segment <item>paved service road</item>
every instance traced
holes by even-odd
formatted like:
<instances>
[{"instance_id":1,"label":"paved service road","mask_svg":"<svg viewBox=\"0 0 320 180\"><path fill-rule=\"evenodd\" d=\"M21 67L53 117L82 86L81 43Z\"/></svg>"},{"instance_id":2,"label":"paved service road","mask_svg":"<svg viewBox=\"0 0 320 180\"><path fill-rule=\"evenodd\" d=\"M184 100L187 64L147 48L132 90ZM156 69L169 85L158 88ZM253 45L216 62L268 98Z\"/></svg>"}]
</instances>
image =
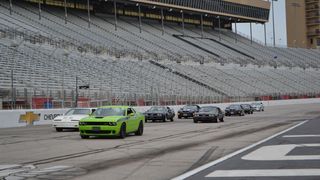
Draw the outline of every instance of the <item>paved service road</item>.
<instances>
[{"instance_id":1,"label":"paved service road","mask_svg":"<svg viewBox=\"0 0 320 180\"><path fill-rule=\"evenodd\" d=\"M210 179L214 180L219 179L225 180L246 179L256 179L263 180L268 179L291 180L299 179L308 180L320 180L320 118L303 121L302 122L286 130L276 134L266 139L238 151L227 156L212 162L205 165L178 177L175 179L188 179L193 180Z\"/></svg>"},{"instance_id":2,"label":"paved service road","mask_svg":"<svg viewBox=\"0 0 320 180\"><path fill-rule=\"evenodd\" d=\"M202 123L194 124L192 119L177 119L173 122L161 123L146 123L144 135L140 136L131 135L124 139L112 138L99 138L81 139L77 131L56 132L51 126L43 126L12 128L0 129L0 178L15 179L51 179L70 179L85 180L89 179L102 180L108 179L117 180L167 180L220 158L298 124L306 119L312 119L320 115L320 104L309 104L307 105L295 105L268 107L265 112L255 113L253 115L226 117L224 123ZM314 147L309 146L305 149L297 148L290 152L294 155L304 151L312 155ZM302 138L298 137L284 138L280 137L282 143L293 144ZM213 168L201 176L203 177L215 171ZM289 135L304 135L305 132L290 133ZM238 159L242 162L260 163L258 162ZM236 162L228 165L232 169L236 167ZM307 130L312 136L320 133ZM251 164L243 164L243 168L249 166ZM316 125L310 125L312 129ZM315 136L310 139L317 139ZM315 143L310 141L305 143ZM308 123L300 127L310 124Z\"/></svg>"}]
</instances>

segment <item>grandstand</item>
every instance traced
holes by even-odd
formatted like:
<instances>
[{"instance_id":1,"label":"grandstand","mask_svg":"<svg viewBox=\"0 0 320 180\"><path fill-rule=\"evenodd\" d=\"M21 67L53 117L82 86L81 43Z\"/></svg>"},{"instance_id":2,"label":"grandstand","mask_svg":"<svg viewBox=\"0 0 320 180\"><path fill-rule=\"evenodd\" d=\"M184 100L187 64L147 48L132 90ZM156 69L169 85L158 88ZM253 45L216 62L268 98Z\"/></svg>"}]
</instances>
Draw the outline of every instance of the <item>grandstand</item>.
<instances>
[{"instance_id":1,"label":"grandstand","mask_svg":"<svg viewBox=\"0 0 320 180\"><path fill-rule=\"evenodd\" d=\"M0 1L0 92L4 108L43 108L46 101L56 107L73 107L77 101L80 106L94 106L106 104L125 104L138 105L200 103L209 103L227 101L298 98L303 97L315 97L320 95L320 74L319 70L320 50L267 47L231 31L231 23L251 22L266 23L269 11L265 2L256 7L234 4L232 0L202 0L198 8L191 3L184 4L180 1L112 1L102 2L93 0L74 3L56 0L38 1ZM235 5L242 11L233 11L237 8L226 8ZM78 86L88 87L79 90Z\"/></svg>"}]
</instances>

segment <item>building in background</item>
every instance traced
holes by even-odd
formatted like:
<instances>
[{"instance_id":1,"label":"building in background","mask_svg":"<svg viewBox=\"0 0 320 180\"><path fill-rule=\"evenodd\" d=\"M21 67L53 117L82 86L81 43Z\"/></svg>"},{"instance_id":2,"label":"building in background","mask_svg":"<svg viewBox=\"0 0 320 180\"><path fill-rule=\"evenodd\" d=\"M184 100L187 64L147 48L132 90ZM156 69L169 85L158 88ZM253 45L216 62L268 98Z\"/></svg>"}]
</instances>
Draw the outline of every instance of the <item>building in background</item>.
<instances>
[{"instance_id":1,"label":"building in background","mask_svg":"<svg viewBox=\"0 0 320 180\"><path fill-rule=\"evenodd\" d=\"M320 48L320 0L286 0L286 12L287 16L286 20L287 24L287 41L288 47L307 48Z\"/></svg>"}]
</instances>

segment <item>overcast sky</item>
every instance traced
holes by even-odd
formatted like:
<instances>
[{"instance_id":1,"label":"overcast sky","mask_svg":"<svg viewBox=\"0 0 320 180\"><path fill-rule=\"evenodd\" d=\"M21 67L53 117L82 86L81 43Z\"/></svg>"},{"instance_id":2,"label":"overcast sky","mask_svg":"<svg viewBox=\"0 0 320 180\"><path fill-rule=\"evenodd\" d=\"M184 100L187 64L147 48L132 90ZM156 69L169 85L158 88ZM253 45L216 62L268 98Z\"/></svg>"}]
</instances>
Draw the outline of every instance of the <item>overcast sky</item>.
<instances>
[{"instance_id":1,"label":"overcast sky","mask_svg":"<svg viewBox=\"0 0 320 180\"><path fill-rule=\"evenodd\" d=\"M276 40L276 44L280 46L286 46L287 42L286 29L285 0L279 0L276 2L274 2L275 12L275 22ZM253 35L254 39L256 39L264 43L264 29L263 25L259 24L253 24ZM269 22L267 24L267 43L269 44L273 44L272 17L272 9L270 12ZM249 24L238 24L237 27L238 31L247 35L250 36L250 28Z\"/></svg>"}]
</instances>

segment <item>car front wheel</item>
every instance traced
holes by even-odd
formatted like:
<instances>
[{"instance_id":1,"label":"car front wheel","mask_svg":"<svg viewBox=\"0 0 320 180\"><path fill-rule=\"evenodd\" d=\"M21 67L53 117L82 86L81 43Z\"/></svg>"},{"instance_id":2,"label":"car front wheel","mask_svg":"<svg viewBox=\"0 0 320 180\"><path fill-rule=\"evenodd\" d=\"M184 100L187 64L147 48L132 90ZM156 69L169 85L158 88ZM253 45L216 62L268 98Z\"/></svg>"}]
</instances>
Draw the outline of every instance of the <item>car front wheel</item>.
<instances>
[{"instance_id":1,"label":"car front wheel","mask_svg":"<svg viewBox=\"0 0 320 180\"><path fill-rule=\"evenodd\" d=\"M90 137L86 135L81 135L79 136L83 139L88 139Z\"/></svg>"},{"instance_id":2,"label":"car front wheel","mask_svg":"<svg viewBox=\"0 0 320 180\"><path fill-rule=\"evenodd\" d=\"M124 122L121 126L120 133L119 131L119 136L122 140L123 139L126 137L126 126Z\"/></svg>"},{"instance_id":3,"label":"car front wheel","mask_svg":"<svg viewBox=\"0 0 320 180\"><path fill-rule=\"evenodd\" d=\"M144 128L142 121L141 121L139 125L138 129L135 133L135 135L140 136L144 135L143 134Z\"/></svg>"}]
</instances>

